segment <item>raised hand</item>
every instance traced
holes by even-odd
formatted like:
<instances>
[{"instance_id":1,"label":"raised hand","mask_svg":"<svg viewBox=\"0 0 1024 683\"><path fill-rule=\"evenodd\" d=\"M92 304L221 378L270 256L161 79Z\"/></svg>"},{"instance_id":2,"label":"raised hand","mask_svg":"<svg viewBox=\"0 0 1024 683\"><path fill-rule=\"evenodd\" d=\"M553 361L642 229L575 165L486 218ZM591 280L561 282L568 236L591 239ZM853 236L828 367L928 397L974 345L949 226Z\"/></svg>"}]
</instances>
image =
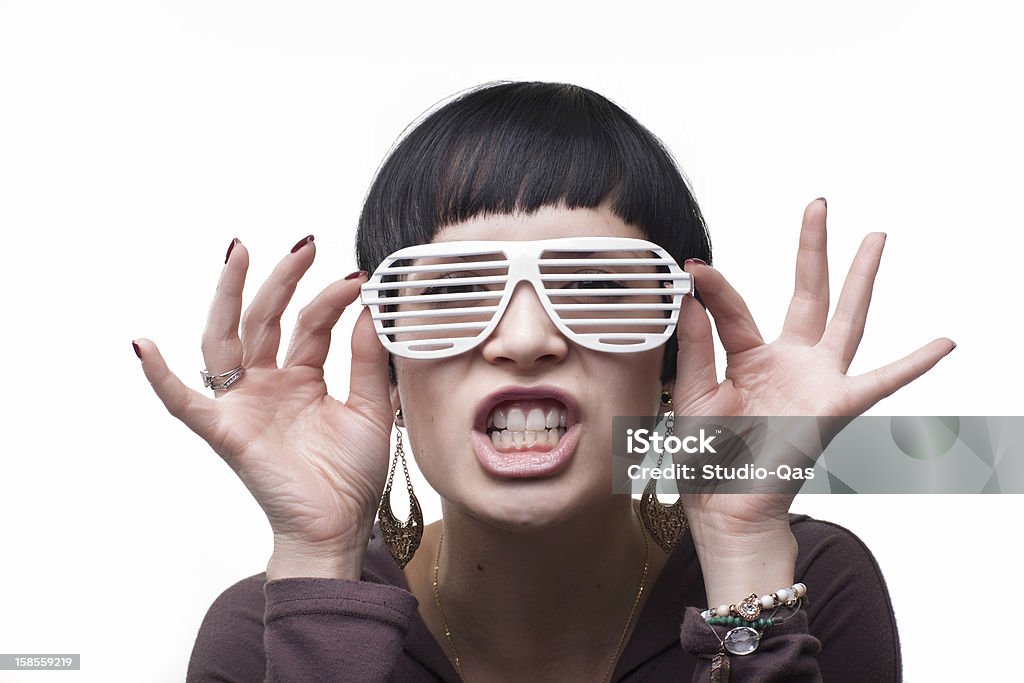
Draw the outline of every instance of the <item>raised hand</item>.
<instances>
[{"instance_id":1,"label":"raised hand","mask_svg":"<svg viewBox=\"0 0 1024 683\"><path fill-rule=\"evenodd\" d=\"M938 339L879 369L856 376L846 374L861 340L886 235L874 232L865 237L849 270L834 313L829 321L828 261L826 251L826 204L816 199L804 211L797 262L795 289L780 337L766 344L743 299L718 271L698 261L688 261L683 268L692 274L707 311L690 296L684 303L678 326L679 351L673 401L676 415L717 416L816 416L834 424L834 432L845 422L925 373L956 346L950 339ZM690 494L683 501L708 583L709 600L728 599L735 591L751 591L749 567L761 567L765 585L790 585L796 546L789 531L787 514L794 494ZM724 380L719 382L716 368L709 311L728 356Z\"/></svg>"},{"instance_id":2,"label":"raised hand","mask_svg":"<svg viewBox=\"0 0 1024 683\"><path fill-rule=\"evenodd\" d=\"M367 310L358 317L352 336L351 389L345 403L328 396L323 367L330 345L332 329L347 306L355 300L366 273L357 273L331 284L300 312L283 365L276 364L281 336L280 320L301 278L315 259L313 236L303 239L277 266L241 317L242 295L249 257L244 244L233 242L214 297L201 345L209 374L221 373L241 365L246 369L239 381L213 398L187 387L167 366L155 343L141 338L135 342L146 376L169 412L204 439L233 468L266 513L274 534L275 550L268 571L269 579L292 575L316 575L358 579L367 541L386 476L392 415L388 393L386 354L376 336Z\"/></svg>"}]
</instances>

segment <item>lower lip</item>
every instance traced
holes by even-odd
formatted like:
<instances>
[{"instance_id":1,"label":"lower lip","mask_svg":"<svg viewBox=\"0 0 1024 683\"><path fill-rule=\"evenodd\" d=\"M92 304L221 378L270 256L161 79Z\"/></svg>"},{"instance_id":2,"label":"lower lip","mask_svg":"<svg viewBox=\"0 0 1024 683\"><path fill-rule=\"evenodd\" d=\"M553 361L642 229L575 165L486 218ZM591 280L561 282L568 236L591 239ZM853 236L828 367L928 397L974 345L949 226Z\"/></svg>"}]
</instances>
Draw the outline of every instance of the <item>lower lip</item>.
<instances>
[{"instance_id":1,"label":"lower lip","mask_svg":"<svg viewBox=\"0 0 1024 683\"><path fill-rule=\"evenodd\" d=\"M472 432L474 449L479 462L488 473L501 478L523 478L551 476L563 470L569 463L579 440L579 424L573 424L566 432L557 445L552 450L542 451L525 449L506 452L496 451L489 435L475 430Z\"/></svg>"}]
</instances>

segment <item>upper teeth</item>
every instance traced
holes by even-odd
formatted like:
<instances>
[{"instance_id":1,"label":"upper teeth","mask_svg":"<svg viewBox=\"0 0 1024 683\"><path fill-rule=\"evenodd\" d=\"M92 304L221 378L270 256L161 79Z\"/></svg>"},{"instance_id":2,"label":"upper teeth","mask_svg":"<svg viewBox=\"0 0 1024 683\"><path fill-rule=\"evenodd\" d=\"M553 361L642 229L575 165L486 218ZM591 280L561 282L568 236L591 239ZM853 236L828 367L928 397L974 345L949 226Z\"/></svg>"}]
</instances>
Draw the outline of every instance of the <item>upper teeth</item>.
<instances>
[{"instance_id":1,"label":"upper teeth","mask_svg":"<svg viewBox=\"0 0 1024 683\"><path fill-rule=\"evenodd\" d=\"M488 417L487 427L502 430L506 429L513 432L537 431L559 427L566 428L566 410L555 407L551 407L546 410L538 407L533 407L526 410L517 406L498 406L493 409Z\"/></svg>"}]
</instances>

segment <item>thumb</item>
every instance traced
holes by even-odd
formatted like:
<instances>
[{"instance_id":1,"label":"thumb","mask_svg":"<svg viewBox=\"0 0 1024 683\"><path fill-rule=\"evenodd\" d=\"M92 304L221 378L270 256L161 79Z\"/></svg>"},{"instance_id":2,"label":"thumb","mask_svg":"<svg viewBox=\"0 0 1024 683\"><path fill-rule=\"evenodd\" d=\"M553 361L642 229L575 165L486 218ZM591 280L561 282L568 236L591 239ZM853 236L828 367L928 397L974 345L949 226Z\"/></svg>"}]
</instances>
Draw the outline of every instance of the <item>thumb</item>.
<instances>
[{"instance_id":1,"label":"thumb","mask_svg":"<svg viewBox=\"0 0 1024 683\"><path fill-rule=\"evenodd\" d=\"M375 330L369 309L364 307L357 320L353 330L351 343L352 353L350 376L350 390L347 404L357 412L380 421L382 426L389 426L392 419L389 391L390 387L387 360L387 353L380 341Z\"/></svg>"},{"instance_id":2,"label":"thumb","mask_svg":"<svg viewBox=\"0 0 1024 683\"><path fill-rule=\"evenodd\" d=\"M147 339L141 338L133 341L137 356L142 363L143 371L154 391L171 414L183 422L196 433L203 436L207 428L216 421L218 413L216 400L203 395L185 385L168 367L156 344Z\"/></svg>"}]
</instances>

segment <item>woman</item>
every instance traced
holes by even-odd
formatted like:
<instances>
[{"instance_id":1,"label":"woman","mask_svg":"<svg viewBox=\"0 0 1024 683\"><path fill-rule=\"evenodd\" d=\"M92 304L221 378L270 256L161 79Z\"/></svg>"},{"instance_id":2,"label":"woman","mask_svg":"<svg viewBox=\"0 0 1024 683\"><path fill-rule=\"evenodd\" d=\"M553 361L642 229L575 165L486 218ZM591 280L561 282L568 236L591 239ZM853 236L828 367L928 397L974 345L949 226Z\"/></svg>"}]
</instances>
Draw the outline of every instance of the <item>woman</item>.
<instances>
[{"instance_id":1,"label":"woman","mask_svg":"<svg viewBox=\"0 0 1024 683\"><path fill-rule=\"evenodd\" d=\"M682 500L689 528L683 534L679 509L648 504L639 515L628 496L609 496L611 418L620 414L854 416L927 371L955 346L943 338L880 370L856 377L845 376L861 336L885 235L864 238L830 323L825 244L826 202L815 199L804 211L794 293L781 338L765 344L742 299L711 263L710 246L700 212L671 157L650 133L614 104L586 89L560 84L512 83L479 88L438 109L401 140L379 172L365 203L357 238L360 270L331 285L300 312L283 366L277 366L281 314L316 253L312 236L299 240L240 316L248 252L233 240L202 342L212 399L186 387L169 371L152 341L134 342L146 375L170 412L203 437L235 470L268 515L276 542L266 572L231 587L212 607L199 634L189 671L190 680L604 681L609 680L896 680L899 676L898 639L885 587L870 553L846 530L788 514L792 495L688 495ZM435 243L457 255L466 241L519 242L586 237L645 240L660 246L690 275L700 296L654 297L679 302L678 324L665 345L627 353L587 345L527 283L514 283L494 326L469 348L416 358L373 324L403 307L372 304L361 312L352 335L351 388L344 403L329 396L322 374L332 327L358 296L371 303L387 279L368 275L401 248ZM400 451L388 467L392 424L406 428L418 465L442 500L443 519L426 527L394 521L389 501ZM482 296L500 284L444 286L436 281L419 294ZM725 382L717 381L710 320L700 303L711 313L728 356ZM610 286L589 268L563 282L573 293ZM756 601L773 622L745 619ZM547 446L524 443L527 433L551 439Z\"/></svg>"}]
</instances>

